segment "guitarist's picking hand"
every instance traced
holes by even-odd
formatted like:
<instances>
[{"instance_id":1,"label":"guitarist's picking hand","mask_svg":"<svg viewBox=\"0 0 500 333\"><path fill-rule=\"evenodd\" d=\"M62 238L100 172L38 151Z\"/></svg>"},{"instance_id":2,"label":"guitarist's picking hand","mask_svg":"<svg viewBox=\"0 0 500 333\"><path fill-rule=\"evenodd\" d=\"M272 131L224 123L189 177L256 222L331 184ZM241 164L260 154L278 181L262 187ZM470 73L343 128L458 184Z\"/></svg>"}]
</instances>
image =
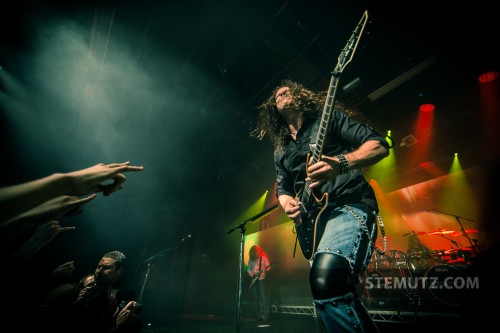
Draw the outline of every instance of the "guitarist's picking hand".
<instances>
[{"instance_id":1,"label":"guitarist's picking hand","mask_svg":"<svg viewBox=\"0 0 500 333\"><path fill-rule=\"evenodd\" d=\"M320 161L312 165L308 166L307 171L307 177L305 180L306 182L310 182L309 186L311 189L319 186L335 178L339 174L341 170L339 161L331 157L326 156L322 156Z\"/></svg>"},{"instance_id":2,"label":"guitarist's picking hand","mask_svg":"<svg viewBox=\"0 0 500 333\"><path fill-rule=\"evenodd\" d=\"M296 225L300 225L302 221L301 220L301 212L300 201L290 196L286 195L283 195L279 197L280 202L285 212L290 219L293 220Z\"/></svg>"}]
</instances>

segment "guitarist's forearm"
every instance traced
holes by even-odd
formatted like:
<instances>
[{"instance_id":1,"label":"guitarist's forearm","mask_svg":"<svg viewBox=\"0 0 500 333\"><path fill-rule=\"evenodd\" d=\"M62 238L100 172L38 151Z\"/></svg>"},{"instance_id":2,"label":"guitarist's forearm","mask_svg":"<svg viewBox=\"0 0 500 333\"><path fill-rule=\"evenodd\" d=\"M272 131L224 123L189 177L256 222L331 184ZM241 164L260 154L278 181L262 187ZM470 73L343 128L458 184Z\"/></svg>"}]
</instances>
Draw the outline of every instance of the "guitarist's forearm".
<instances>
[{"instance_id":1,"label":"guitarist's forearm","mask_svg":"<svg viewBox=\"0 0 500 333\"><path fill-rule=\"evenodd\" d=\"M344 155L348 163L350 169L358 169L368 167L378 162L384 158L388 156L389 152L388 148L384 147L379 141L373 140L372 141L368 141L363 144L356 150L348 153Z\"/></svg>"}]
</instances>

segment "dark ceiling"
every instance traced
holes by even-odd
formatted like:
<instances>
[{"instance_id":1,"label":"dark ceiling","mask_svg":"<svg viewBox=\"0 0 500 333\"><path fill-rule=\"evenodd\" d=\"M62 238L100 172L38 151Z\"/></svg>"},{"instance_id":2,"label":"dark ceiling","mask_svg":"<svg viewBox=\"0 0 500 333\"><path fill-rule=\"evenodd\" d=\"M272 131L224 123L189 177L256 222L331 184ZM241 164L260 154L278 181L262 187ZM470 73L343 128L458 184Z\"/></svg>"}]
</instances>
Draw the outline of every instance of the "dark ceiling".
<instances>
[{"instance_id":1,"label":"dark ceiling","mask_svg":"<svg viewBox=\"0 0 500 333\"><path fill-rule=\"evenodd\" d=\"M138 62L163 73L165 85L175 89L182 86L197 96L199 112L188 119L185 125L191 137L204 138L188 148L196 154L187 173L215 179L247 185L272 173L269 143L258 143L248 135L256 120L255 108L281 79L290 77L314 89L327 89L331 71L337 63L338 57L365 9L369 11L369 21L354 57L341 76L340 88L357 81L348 89L339 89L338 97L358 112L359 118L383 133L392 129L396 154L401 157L397 170L390 170L391 175L387 189L394 189L425 180L429 175L418 166L424 162L445 163L443 167L448 168L452 153L463 153L465 168L479 162L478 151L484 144L476 123L481 109L476 79L481 71L498 69L498 52L496 48L494 10L485 1L469 6L445 6L439 9L429 1L407 4L370 3L359 1L222 1L214 2L190 1L165 3L145 1L140 6L133 2L101 5L99 13L104 31L114 9L114 25L125 24L134 27L138 34L129 41ZM421 160L413 160L411 148L399 145L407 135L414 135L419 104L431 102L437 106L431 151ZM180 67L162 68L161 55L176 52ZM371 98L371 93L402 76L402 80L380 98ZM206 76L201 79L195 71L200 67ZM202 122L203 126L193 127L191 122ZM475 157L467 159L469 153Z\"/></svg>"},{"instance_id":2,"label":"dark ceiling","mask_svg":"<svg viewBox=\"0 0 500 333\"><path fill-rule=\"evenodd\" d=\"M118 68L115 83L116 87L130 79L129 92L132 97L118 119L122 133L115 146L108 150L95 143L94 155L87 152L73 155L77 165L97 160L109 162L130 159L136 164L144 164L149 172L149 187L161 182L160 196L153 203L162 205L162 198L174 205L180 217L206 223L207 211L212 213L209 219L224 218L223 211L234 219L274 184L271 146L267 140L260 142L248 136L257 119L256 107L282 78L292 78L314 89L326 90L339 55L364 11L368 10L369 20L352 61L342 73L337 97L358 112L358 117L382 133L391 129L399 165L379 181L389 191L417 183L433 176L418 166L429 161L448 170L453 152L463 154L462 166L472 167L486 158L488 145L478 126L481 109L477 77L482 70L498 70L498 23L492 2L478 1L466 5L444 4L428 1L391 3L383 1L242 1L103 1L76 5L69 1L18 1L10 11L2 11L2 67L26 81L35 82L31 72L36 63L23 61L27 55L34 55L43 43L33 43L33 36L40 33L40 26L52 28L61 18L82 28L85 54L102 65L104 71ZM420 160L413 160L411 148L400 144L407 136L414 135L419 104L429 102L436 104L432 149ZM399 83L380 97L374 98L373 93L399 77ZM129 65L143 75L130 78L122 61L126 57ZM59 134L69 134L64 140L73 140L74 128L66 126ZM53 162L43 172L60 168L59 163ZM125 100L109 94L105 102ZM60 85L61 94L66 94L73 87ZM181 226L173 231L174 238L184 233ZM65 43L58 43L53 52L62 52ZM27 158L16 152L19 165ZM99 134L85 128L89 138ZM35 161L21 167L31 171ZM43 42L50 43L54 37L49 35ZM149 92L160 100L147 99ZM117 152L125 147L128 153L122 155ZM130 184L140 177L131 175ZM230 222L220 223L223 230ZM50 81L52 77L46 76L41 81ZM112 140L114 132L107 132Z\"/></svg>"}]
</instances>

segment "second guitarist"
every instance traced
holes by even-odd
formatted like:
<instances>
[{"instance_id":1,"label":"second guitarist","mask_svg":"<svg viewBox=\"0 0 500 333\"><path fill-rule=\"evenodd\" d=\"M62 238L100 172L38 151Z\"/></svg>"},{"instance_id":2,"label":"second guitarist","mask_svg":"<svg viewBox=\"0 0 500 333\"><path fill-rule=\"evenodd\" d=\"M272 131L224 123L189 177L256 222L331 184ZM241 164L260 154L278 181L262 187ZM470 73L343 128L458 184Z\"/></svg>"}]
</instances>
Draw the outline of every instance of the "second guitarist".
<instances>
[{"instance_id":1,"label":"second guitarist","mask_svg":"<svg viewBox=\"0 0 500 333\"><path fill-rule=\"evenodd\" d=\"M258 327L270 327L270 312L269 295L267 294L266 283L266 278L267 274L271 269L271 265L267 254L263 251L261 247L257 245L253 245L249 250L249 259L247 272L253 283L250 289L253 294L256 312L257 322Z\"/></svg>"},{"instance_id":2,"label":"second guitarist","mask_svg":"<svg viewBox=\"0 0 500 333\"><path fill-rule=\"evenodd\" d=\"M368 265L377 235L377 222L378 206L374 191L363 175L362 168L373 165L388 155L388 143L376 131L352 118L340 104L335 104L327 128L317 125L322 115L322 110L330 97L326 93L315 92L294 81L284 80L261 106L256 130L252 134L261 140L266 134L274 145L274 161L277 179L277 193L280 204L289 218L294 221L300 247L306 259L312 261L309 281L316 309L328 332L375 332L376 327L355 292L357 283ZM306 161L311 161L308 157L316 147L310 146L318 142L318 132L323 145L319 160L306 166ZM311 190L311 201L301 202L303 190Z\"/></svg>"}]
</instances>

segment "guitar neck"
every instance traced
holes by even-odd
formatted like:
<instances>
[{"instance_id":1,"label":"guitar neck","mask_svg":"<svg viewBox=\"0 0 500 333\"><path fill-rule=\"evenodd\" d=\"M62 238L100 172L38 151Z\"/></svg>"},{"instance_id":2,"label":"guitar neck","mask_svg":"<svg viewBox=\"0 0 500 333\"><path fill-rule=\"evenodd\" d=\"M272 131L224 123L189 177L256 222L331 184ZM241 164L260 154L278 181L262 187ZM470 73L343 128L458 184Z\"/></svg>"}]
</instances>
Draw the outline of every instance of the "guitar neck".
<instances>
[{"instance_id":1,"label":"guitar neck","mask_svg":"<svg viewBox=\"0 0 500 333\"><path fill-rule=\"evenodd\" d=\"M323 110L322 117L319 126L311 158L312 163L316 163L320 161L325 141L326 136L330 125L330 121L334 103L338 85L338 76L332 75L328 92Z\"/></svg>"},{"instance_id":2,"label":"guitar neck","mask_svg":"<svg viewBox=\"0 0 500 333\"><path fill-rule=\"evenodd\" d=\"M321 158L326 136L327 135L334 103L339 80L337 75L332 75L327 95L325 102L321 119L319 124L318 131L311 155L310 162L313 164L319 162ZM301 202L304 202L308 201L312 191L310 187L310 182L306 182L304 190L302 194Z\"/></svg>"}]
</instances>

